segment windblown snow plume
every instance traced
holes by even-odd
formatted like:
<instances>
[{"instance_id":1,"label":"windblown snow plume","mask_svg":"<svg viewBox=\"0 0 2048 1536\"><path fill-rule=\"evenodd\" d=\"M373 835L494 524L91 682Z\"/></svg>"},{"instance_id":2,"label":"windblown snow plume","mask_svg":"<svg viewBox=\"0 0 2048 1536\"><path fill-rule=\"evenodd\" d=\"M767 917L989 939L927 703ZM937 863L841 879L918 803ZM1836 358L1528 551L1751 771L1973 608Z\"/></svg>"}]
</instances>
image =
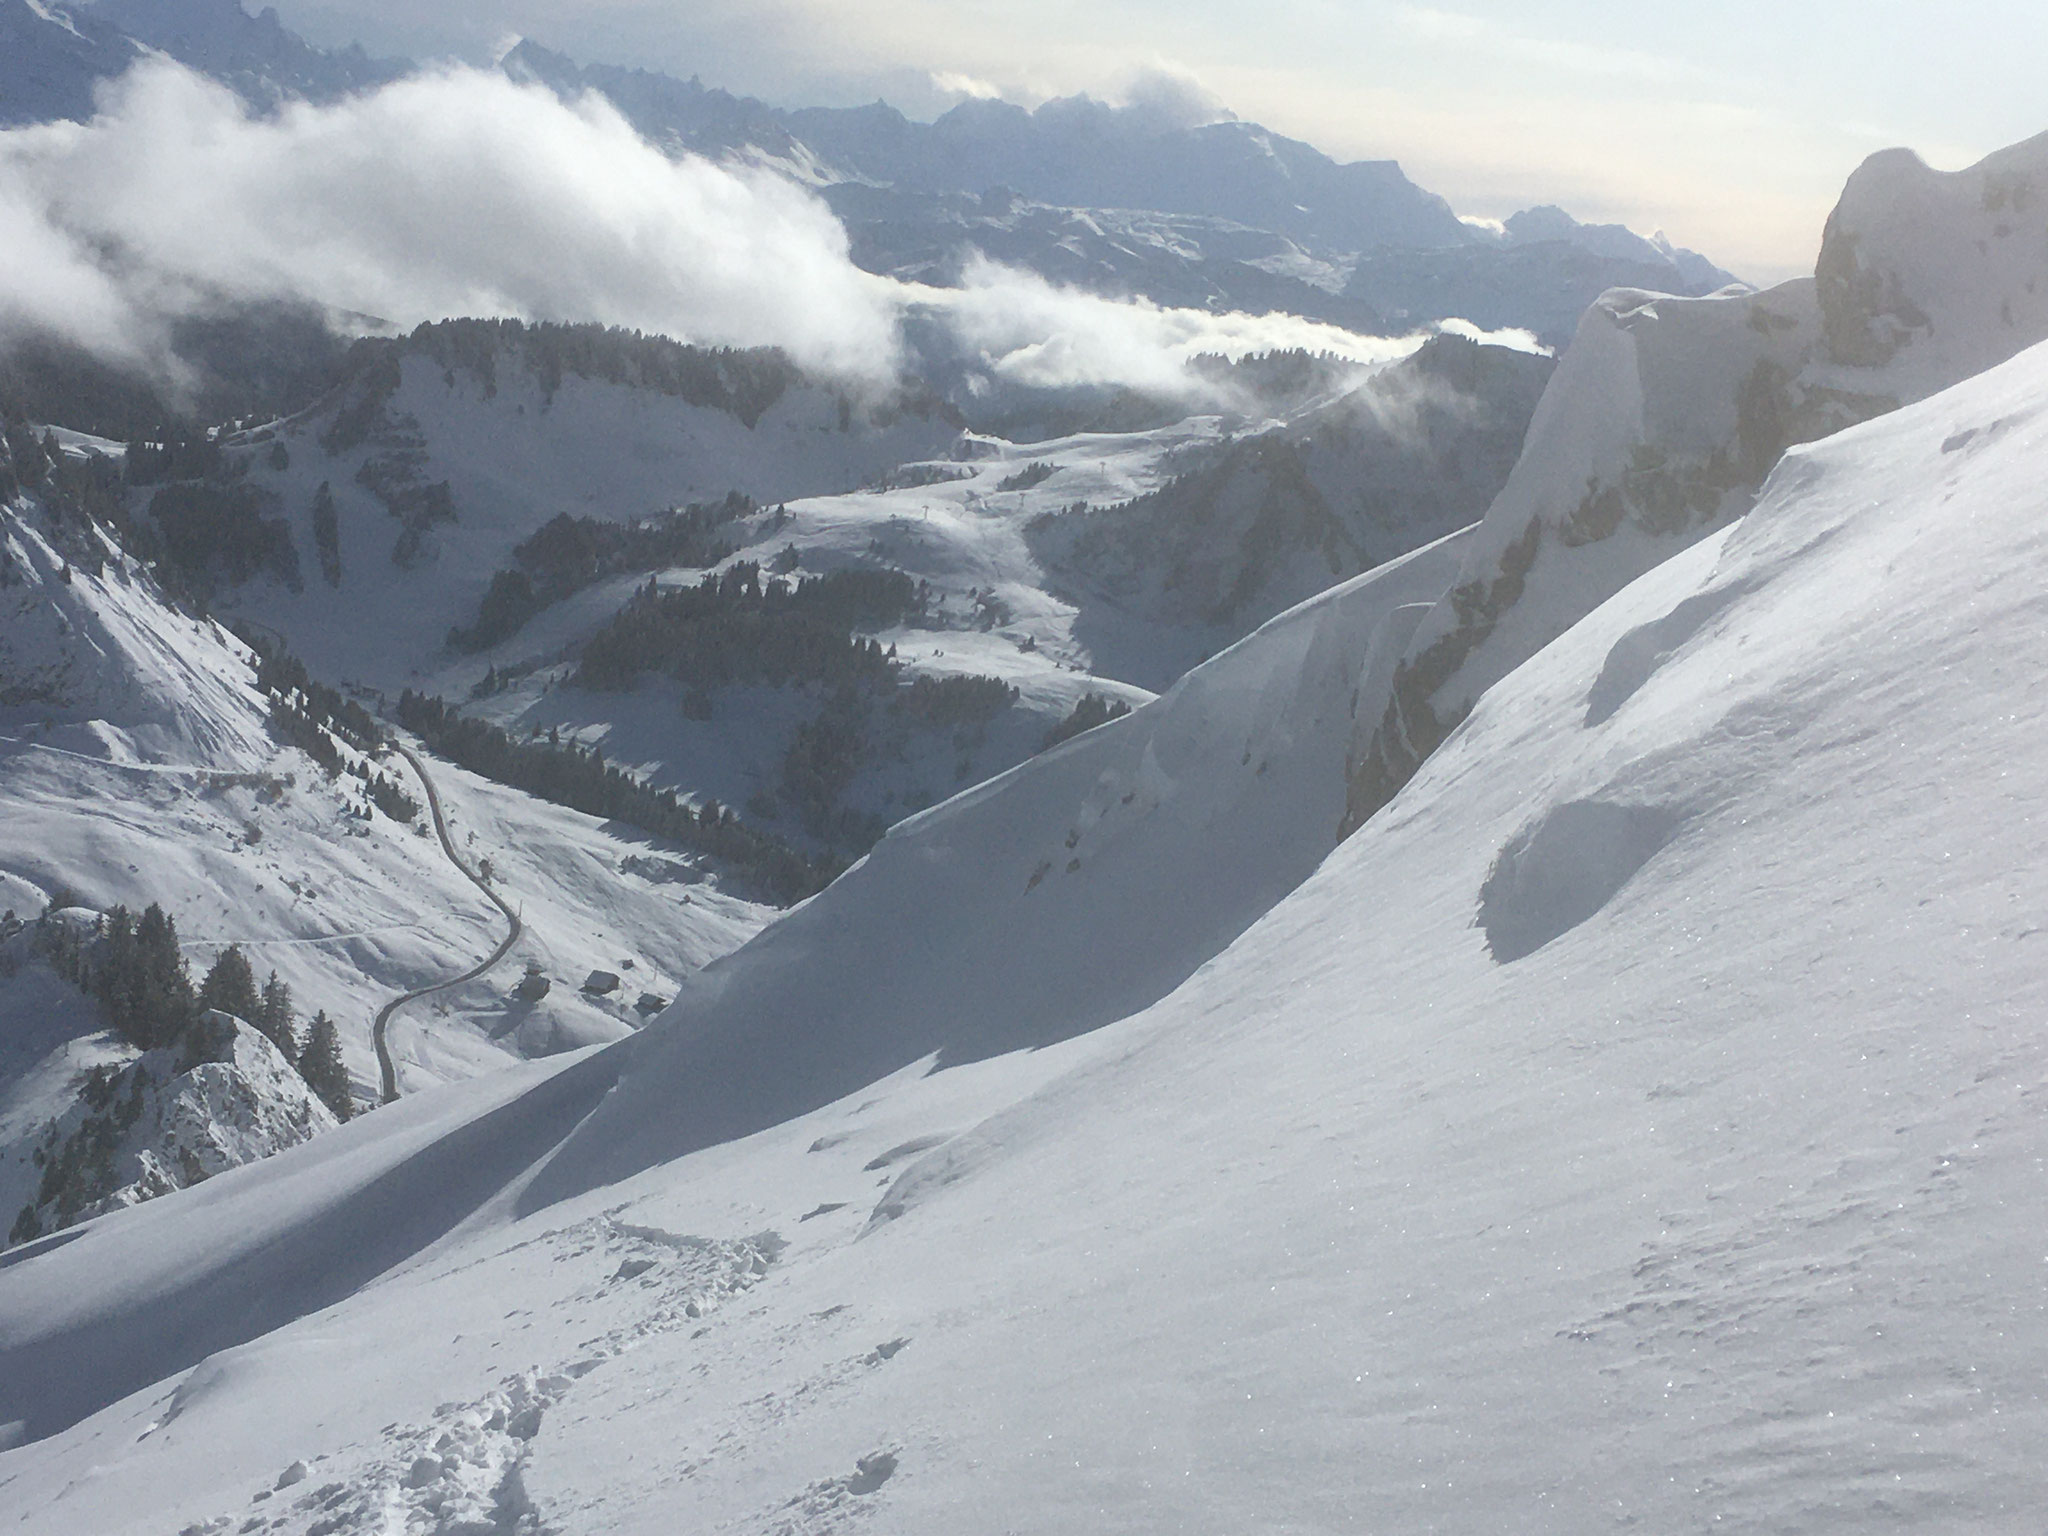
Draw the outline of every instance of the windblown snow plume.
<instances>
[{"instance_id":1,"label":"windblown snow plume","mask_svg":"<svg viewBox=\"0 0 2048 1536\"><path fill-rule=\"evenodd\" d=\"M260 300L302 301L403 326L456 316L599 322L710 344L780 346L806 368L845 378L888 379L899 370L905 314L932 315L991 376L1022 387L1126 386L1164 397L1203 395L1186 362L1195 355L1303 348L1376 364L1408 354L1421 339L1368 338L1287 315L1216 314L1089 295L989 261L975 262L957 290L903 283L864 272L851 261L846 232L818 197L768 170L661 153L595 93L569 101L495 73L449 68L328 105L296 104L257 118L227 90L165 59L152 59L108 87L96 118L0 132L0 247L13 257L0 272L0 339L39 332L175 381L168 331L174 320Z\"/></svg>"}]
</instances>

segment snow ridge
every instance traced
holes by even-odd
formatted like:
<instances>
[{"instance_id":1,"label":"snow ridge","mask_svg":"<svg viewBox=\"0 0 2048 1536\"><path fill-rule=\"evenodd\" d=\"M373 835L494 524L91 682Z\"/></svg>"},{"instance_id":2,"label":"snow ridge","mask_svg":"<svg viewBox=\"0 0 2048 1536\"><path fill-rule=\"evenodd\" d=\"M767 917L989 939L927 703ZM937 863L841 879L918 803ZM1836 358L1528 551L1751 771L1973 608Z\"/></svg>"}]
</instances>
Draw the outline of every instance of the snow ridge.
<instances>
[{"instance_id":1,"label":"snow ridge","mask_svg":"<svg viewBox=\"0 0 2048 1536\"><path fill-rule=\"evenodd\" d=\"M1457 584L1416 633L1387 712L1362 739L1344 826L1352 830L1385 805L1469 712L1480 695L1637 575L1748 510L1783 451L1923 398L2011 357L2048 333L2048 134L1953 174L1934 173L1907 150L1874 155L1851 179L1828 225L1816 275L1766 292L1688 300L1616 290L1588 311L1537 412L1522 459L1487 515Z\"/></svg>"}]
</instances>

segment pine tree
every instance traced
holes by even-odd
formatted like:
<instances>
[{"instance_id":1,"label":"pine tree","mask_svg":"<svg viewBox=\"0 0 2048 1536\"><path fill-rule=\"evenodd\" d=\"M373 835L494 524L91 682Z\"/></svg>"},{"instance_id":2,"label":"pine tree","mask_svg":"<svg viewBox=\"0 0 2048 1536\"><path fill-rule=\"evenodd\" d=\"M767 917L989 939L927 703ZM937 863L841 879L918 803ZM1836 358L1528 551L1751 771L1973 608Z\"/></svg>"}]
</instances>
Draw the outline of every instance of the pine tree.
<instances>
[{"instance_id":1,"label":"pine tree","mask_svg":"<svg viewBox=\"0 0 2048 1536\"><path fill-rule=\"evenodd\" d=\"M342 569L336 508L329 483L323 480L316 493L312 515L312 523L316 549L323 576L330 587L338 586L342 576Z\"/></svg>"},{"instance_id":2,"label":"pine tree","mask_svg":"<svg viewBox=\"0 0 2048 1536\"><path fill-rule=\"evenodd\" d=\"M168 1045L180 1037L196 1015L198 1005L178 941L174 922L157 903L149 906L136 926L135 945L141 980L141 1011L150 1045Z\"/></svg>"},{"instance_id":3,"label":"pine tree","mask_svg":"<svg viewBox=\"0 0 2048 1536\"><path fill-rule=\"evenodd\" d=\"M261 1005L251 966L238 946L230 945L220 955L202 983L199 995L200 1007L225 1012L247 1022L255 1022L259 1017Z\"/></svg>"},{"instance_id":4,"label":"pine tree","mask_svg":"<svg viewBox=\"0 0 2048 1536\"><path fill-rule=\"evenodd\" d=\"M345 1121L352 1117L355 1108L350 1078L341 1057L337 1028L322 1010L314 1015L298 1066L307 1084L339 1119Z\"/></svg>"},{"instance_id":5,"label":"pine tree","mask_svg":"<svg viewBox=\"0 0 2048 1536\"><path fill-rule=\"evenodd\" d=\"M262 990L257 1016L252 1022L276 1045L287 1061L297 1062L301 1048L295 1028L289 987L272 970Z\"/></svg>"}]
</instances>

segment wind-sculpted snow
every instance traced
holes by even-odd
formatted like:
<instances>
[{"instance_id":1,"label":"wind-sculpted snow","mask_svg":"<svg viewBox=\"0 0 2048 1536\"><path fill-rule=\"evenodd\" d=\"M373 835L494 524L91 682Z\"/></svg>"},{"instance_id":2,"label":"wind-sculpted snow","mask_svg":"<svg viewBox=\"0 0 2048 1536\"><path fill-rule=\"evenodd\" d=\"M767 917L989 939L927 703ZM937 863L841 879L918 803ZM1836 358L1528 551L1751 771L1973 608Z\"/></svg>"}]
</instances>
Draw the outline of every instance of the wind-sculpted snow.
<instances>
[{"instance_id":1,"label":"wind-sculpted snow","mask_svg":"<svg viewBox=\"0 0 2048 1536\"><path fill-rule=\"evenodd\" d=\"M608 1063L585 1056L569 1063L509 1070L417 1108L408 1100L321 1137L300 1158L278 1157L134 1209L119 1230L148 1244L149 1257L139 1266L122 1262L123 1283L111 1289L78 1286L73 1256L98 1253L102 1223L85 1224L86 1241L65 1244L66 1232L41 1240L54 1263L34 1261L35 1245L9 1258L10 1304L0 1322L0 1343L10 1362L0 1381L0 1425L19 1424L28 1436L48 1434L134 1390L333 1303L419 1253L495 1198L537 1152L565 1135L612 1079Z\"/></svg>"},{"instance_id":2,"label":"wind-sculpted snow","mask_svg":"<svg viewBox=\"0 0 2048 1536\"><path fill-rule=\"evenodd\" d=\"M894 828L856 869L735 954L700 973L638 1051L623 1087L542 1177L528 1198L536 1202L792 1118L927 1056L946 1066L1063 1041L1148 1006L1222 948L1312 870L1331 845L1353 723L1385 697L1388 654L1406 637L1414 608L1439 593L1464 540L1457 534L1299 606L1193 672L1161 699Z\"/></svg>"},{"instance_id":3,"label":"wind-sculpted snow","mask_svg":"<svg viewBox=\"0 0 2048 1536\"><path fill-rule=\"evenodd\" d=\"M1595 916L1674 834L1676 818L1662 808L1592 798L1556 806L1533 821L1504 846L1481 890L1478 919L1494 957L1503 962L1518 960Z\"/></svg>"},{"instance_id":4,"label":"wind-sculpted snow","mask_svg":"<svg viewBox=\"0 0 2048 1536\"><path fill-rule=\"evenodd\" d=\"M1936 174L1907 150L1875 155L1849 182L1827 229L1814 282L1794 281L1766 293L1683 300L1618 289L1589 310L1533 421L1523 457L1486 517L1457 584L1423 625L1403 662L1393 704L1363 739L1345 825L1355 827L1386 803L1491 686L1629 580L1748 509L1783 450L1915 401L1997 363L2048 335L2048 135L2000 152L1964 173Z\"/></svg>"}]
</instances>

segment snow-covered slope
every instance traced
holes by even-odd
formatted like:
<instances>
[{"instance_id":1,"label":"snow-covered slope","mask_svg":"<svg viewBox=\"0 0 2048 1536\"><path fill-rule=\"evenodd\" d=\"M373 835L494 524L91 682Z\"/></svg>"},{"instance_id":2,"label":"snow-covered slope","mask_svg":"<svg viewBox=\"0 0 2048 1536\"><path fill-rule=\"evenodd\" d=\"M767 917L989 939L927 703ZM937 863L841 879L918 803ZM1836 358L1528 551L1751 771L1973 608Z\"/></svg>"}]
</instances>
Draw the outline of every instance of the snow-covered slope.
<instances>
[{"instance_id":1,"label":"snow-covered slope","mask_svg":"<svg viewBox=\"0 0 2048 1536\"><path fill-rule=\"evenodd\" d=\"M1387 810L1214 962L1149 1011L1061 1045L928 1072L920 1062L790 1122L604 1183L599 1160L552 1150L619 1076L618 1051L405 1104L302 1149L113 1219L0 1269L0 1418L26 1421L0 1475L23 1530L154 1530L190 1523L323 1532L541 1525L621 1531L1300 1528L2029 1530L2044 1499L2040 1263L2044 974L2034 950L2048 867L2038 569L2048 517L2048 349L1786 458L1756 510L1629 585L1497 686ZM689 1041L632 1055L626 1087L582 1138L668 1135L715 1087L663 1078ZM839 978L850 995L916 948L918 930L879 934ZM804 1052L800 1006L756 1026ZM948 998L971 1036L979 998Z\"/></svg>"},{"instance_id":2,"label":"snow-covered slope","mask_svg":"<svg viewBox=\"0 0 2048 1536\"><path fill-rule=\"evenodd\" d=\"M1799 280L1764 293L1685 300L1620 290L1589 310L1532 423L1524 455L1484 520L1457 585L1415 634L1389 711L1362 743L1349 818L1353 826L1384 804L1489 687L1631 579L1746 509L1783 449L1927 396L2048 336L2048 254L2038 206L2048 191L2048 136L2008 149L1961 173L1935 173L1906 150L1877 155L1853 176L1828 227L1815 281Z\"/></svg>"},{"instance_id":3,"label":"snow-covered slope","mask_svg":"<svg viewBox=\"0 0 2048 1536\"><path fill-rule=\"evenodd\" d=\"M1457 534L1303 604L1192 672L1160 699L897 827L834 886L698 976L662 1020L630 1092L617 1096L580 1136L569 1160L617 1169L746 1134L811 1110L926 1057L950 1066L1063 1040L1143 1009L1217 953L1312 870L1331 847L1354 721L1383 698L1407 630L1453 574L1463 536Z\"/></svg>"},{"instance_id":4,"label":"snow-covered slope","mask_svg":"<svg viewBox=\"0 0 2048 1536\"><path fill-rule=\"evenodd\" d=\"M863 404L841 390L806 379L775 352L717 353L600 330L468 321L423 328L408 339L365 343L342 387L325 403L246 442L253 483L278 497L301 552L304 590L249 609L276 625L317 671L371 681L394 692L443 646L450 627L471 620L494 572L510 564L512 548L557 514L597 514L626 521L737 491L765 504L857 488L906 461L930 458L949 448L958 430L934 404ZM337 574L324 581L312 515L321 485L329 486L335 514Z\"/></svg>"},{"instance_id":5,"label":"snow-covered slope","mask_svg":"<svg viewBox=\"0 0 2048 1536\"><path fill-rule=\"evenodd\" d=\"M340 1025L346 1059L360 1084L378 1082L369 1040L371 1016L392 995L466 969L503 937L503 918L447 860L421 823L402 825L371 805L359 778L330 775L275 736L245 647L219 627L168 604L154 579L61 484L91 457L82 449L0 506L0 907L33 918L53 893L70 890L98 910L161 904L176 922L188 957L202 970L230 943L289 983L302 1017L324 1008ZM392 1029L404 1087L629 1034L641 994L670 999L685 975L746 938L769 914L752 891L730 891L716 861L441 767L434 770L457 836L472 859L491 858L500 891L530 909L527 934L500 974L418 1006ZM568 984L534 1007L503 995L525 960ZM9 1080L71 1050L69 1040L101 1027L82 1015L79 1026L4 1069ZM575 988L595 968L620 973L629 984L611 999L583 998ZM412 771L396 762L374 769L423 802Z\"/></svg>"},{"instance_id":6,"label":"snow-covered slope","mask_svg":"<svg viewBox=\"0 0 2048 1536\"><path fill-rule=\"evenodd\" d=\"M248 668L234 642L214 625L174 612L157 599L140 567L100 529L61 528L19 503L0 506L0 708L12 724L31 720L44 729L109 740L105 727L117 727L123 737L115 752L131 762L196 753L229 769L267 748L260 709L253 706Z\"/></svg>"},{"instance_id":7,"label":"snow-covered slope","mask_svg":"<svg viewBox=\"0 0 2048 1536\"><path fill-rule=\"evenodd\" d=\"M227 494L269 496L294 551L297 587L270 574L218 595L219 606L283 634L326 677L440 695L515 734L559 731L694 799L714 798L786 837L819 836L787 784L791 751L830 701L822 686L732 684L696 691L655 657L634 677L595 684L578 668L586 647L653 578L670 593L746 563L795 582L843 571L903 571L919 588L916 609L872 631L906 683L982 678L1015 690L1012 702L961 729L907 725L880 689L838 803L868 830L835 843L857 855L883 826L1030 757L1088 693L1135 704L1293 602L1471 522L1507 475L1550 359L1445 334L1378 370L1295 354L1209 366L1201 384L1244 408L1132 433L1083 432L1025 445L958 430L942 414L863 407L797 381L773 354L715 355L605 333L463 324L426 331L309 417L229 439ZM475 624L490 585L530 556L521 543L563 512L616 526L692 497L713 503L699 553L594 578L471 654L449 632ZM562 372L550 396L550 348L597 372L584 347L633 361L644 351L672 372L635 384ZM324 484L334 512L324 553L317 518Z\"/></svg>"}]
</instances>

